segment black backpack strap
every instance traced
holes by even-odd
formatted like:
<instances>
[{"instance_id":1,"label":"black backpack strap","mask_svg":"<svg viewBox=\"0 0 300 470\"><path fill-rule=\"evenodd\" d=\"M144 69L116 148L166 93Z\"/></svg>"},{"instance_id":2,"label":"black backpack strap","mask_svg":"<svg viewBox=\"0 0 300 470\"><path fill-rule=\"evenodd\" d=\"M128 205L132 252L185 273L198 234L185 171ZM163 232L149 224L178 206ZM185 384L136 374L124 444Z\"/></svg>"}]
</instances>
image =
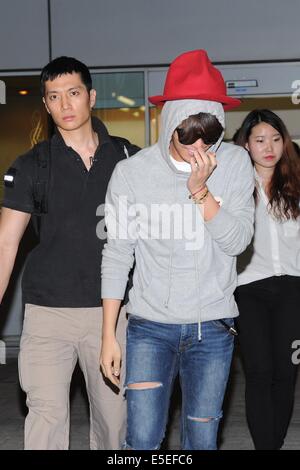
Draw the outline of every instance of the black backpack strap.
<instances>
[{"instance_id":1,"label":"black backpack strap","mask_svg":"<svg viewBox=\"0 0 300 470\"><path fill-rule=\"evenodd\" d=\"M118 151L122 153L127 158L128 158L136 153L140 150L140 147L130 143L127 139L117 136L110 136L114 144Z\"/></svg>"},{"instance_id":2,"label":"black backpack strap","mask_svg":"<svg viewBox=\"0 0 300 470\"><path fill-rule=\"evenodd\" d=\"M36 159L36 169L34 183L33 182L34 211L35 215L39 216L48 212L48 190L50 175L50 161L51 155L50 146L50 142L44 141L35 145L34 150L35 155Z\"/></svg>"},{"instance_id":3,"label":"black backpack strap","mask_svg":"<svg viewBox=\"0 0 300 470\"><path fill-rule=\"evenodd\" d=\"M38 236L40 234L41 220L41 215L48 213L48 193L50 177L51 157L51 151L50 142L44 141L35 145L33 149L35 156L35 172L33 186L34 212L32 215L32 222L35 230Z\"/></svg>"}]
</instances>

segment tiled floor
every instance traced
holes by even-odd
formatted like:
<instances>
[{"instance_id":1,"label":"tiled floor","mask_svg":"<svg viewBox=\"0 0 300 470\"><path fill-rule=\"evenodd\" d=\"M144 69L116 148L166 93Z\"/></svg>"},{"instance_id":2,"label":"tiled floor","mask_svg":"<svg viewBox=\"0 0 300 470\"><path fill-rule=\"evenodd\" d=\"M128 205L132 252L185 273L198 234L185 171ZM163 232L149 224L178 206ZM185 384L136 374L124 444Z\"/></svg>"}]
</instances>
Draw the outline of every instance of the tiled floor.
<instances>
[{"instance_id":1,"label":"tiled floor","mask_svg":"<svg viewBox=\"0 0 300 470\"><path fill-rule=\"evenodd\" d=\"M25 396L18 386L17 363L16 359L9 359L6 365L0 365L0 450L13 450L22 449L23 443L23 424L26 411ZM244 401L244 378L239 358L235 357L233 364L231 376L225 400L224 415L220 435L220 449L244 450L253 448L245 418ZM82 376L81 372L77 369L73 378L71 390L71 440L70 445L71 449L89 449L89 428L88 409ZM298 377L294 412L285 444L284 449L300 449L300 377ZM179 406L179 393L177 392L173 398L171 413L166 439L164 443L164 448L171 449L179 449L179 417L180 413Z\"/></svg>"}]
</instances>

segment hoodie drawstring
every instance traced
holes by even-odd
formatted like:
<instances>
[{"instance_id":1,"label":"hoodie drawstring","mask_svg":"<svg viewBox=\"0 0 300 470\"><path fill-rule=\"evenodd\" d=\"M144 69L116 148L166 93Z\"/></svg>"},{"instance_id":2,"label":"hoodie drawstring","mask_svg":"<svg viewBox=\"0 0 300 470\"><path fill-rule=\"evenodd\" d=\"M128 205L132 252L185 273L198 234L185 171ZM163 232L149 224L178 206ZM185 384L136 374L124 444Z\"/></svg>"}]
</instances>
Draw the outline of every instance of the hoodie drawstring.
<instances>
[{"instance_id":1,"label":"hoodie drawstring","mask_svg":"<svg viewBox=\"0 0 300 470\"><path fill-rule=\"evenodd\" d=\"M194 251L194 256L196 275L196 279L198 288L199 302L200 305L201 294L200 296L200 282L199 269L197 261L197 251ZM198 314L198 339L199 343L202 339L201 322L201 306L199 305Z\"/></svg>"},{"instance_id":2,"label":"hoodie drawstring","mask_svg":"<svg viewBox=\"0 0 300 470\"><path fill-rule=\"evenodd\" d=\"M172 266L173 258L174 244L174 240L175 234L173 233L174 236L171 239L171 248L169 257L168 276L168 293L164 304L165 308L168 308L169 298L170 300L171 288L171 284ZM176 175L174 173L173 180L174 199L174 201L176 197L177 185ZM172 221L172 229L174 233L174 221Z\"/></svg>"}]
</instances>

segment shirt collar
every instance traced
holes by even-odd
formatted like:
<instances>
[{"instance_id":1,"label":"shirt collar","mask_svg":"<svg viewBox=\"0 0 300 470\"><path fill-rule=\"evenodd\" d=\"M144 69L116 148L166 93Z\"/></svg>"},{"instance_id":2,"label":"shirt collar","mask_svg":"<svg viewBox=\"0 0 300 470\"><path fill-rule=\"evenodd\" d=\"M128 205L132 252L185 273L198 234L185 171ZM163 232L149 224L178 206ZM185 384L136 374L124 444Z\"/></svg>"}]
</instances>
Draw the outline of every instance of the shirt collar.
<instances>
[{"instance_id":1,"label":"shirt collar","mask_svg":"<svg viewBox=\"0 0 300 470\"><path fill-rule=\"evenodd\" d=\"M261 177L258 173L254 165L254 173L255 179L258 184L260 188L263 188L263 181Z\"/></svg>"},{"instance_id":2,"label":"shirt collar","mask_svg":"<svg viewBox=\"0 0 300 470\"><path fill-rule=\"evenodd\" d=\"M94 131L97 132L99 140L100 146L111 141L110 138L108 131L106 127L101 120L100 120L96 117L92 116L92 126ZM65 147L66 145L64 140L61 134L57 128L56 126L54 134L51 139L51 143L56 146L61 146Z\"/></svg>"}]
</instances>

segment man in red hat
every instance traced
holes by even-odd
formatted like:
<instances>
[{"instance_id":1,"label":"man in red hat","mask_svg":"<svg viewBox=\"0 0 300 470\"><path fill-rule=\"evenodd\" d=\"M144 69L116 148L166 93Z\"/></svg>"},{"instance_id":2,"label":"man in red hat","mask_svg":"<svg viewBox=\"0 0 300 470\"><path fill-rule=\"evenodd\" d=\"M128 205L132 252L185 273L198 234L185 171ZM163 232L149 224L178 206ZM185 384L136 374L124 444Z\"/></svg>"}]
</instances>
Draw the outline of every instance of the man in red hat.
<instances>
[{"instance_id":1,"label":"man in red hat","mask_svg":"<svg viewBox=\"0 0 300 470\"><path fill-rule=\"evenodd\" d=\"M221 74L211 63L205 51L197 50L182 54L173 61L168 72L163 95L150 98L152 104L163 105L160 137L157 144L141 151L131 159L117 164L109 184L106 201L106 217L108 232L108 242L103 250L102 269L102 293L104 310L101 367L106 377L118 387L121 362L121 350L115 336L115 326L120 303L123 297L129 272L135 259L133 286L129 294L127 342L126 391L128 416L127 435L123 448L140 449L158 449L163 439L168 417L169 402L175 377L179 373L182 392L182 449L216 449L217 432L222 413L222 405L230 368L235 331L234 320L238 313L233 294L237 283L236 268L236 256L245 250L252 237L254 205L252 196L254 187L253 169L247 153L240 147L222 142L224 131L224 110L239 105L239 100L226 96L226 88Z\"/></svg>"}]
</instances>

